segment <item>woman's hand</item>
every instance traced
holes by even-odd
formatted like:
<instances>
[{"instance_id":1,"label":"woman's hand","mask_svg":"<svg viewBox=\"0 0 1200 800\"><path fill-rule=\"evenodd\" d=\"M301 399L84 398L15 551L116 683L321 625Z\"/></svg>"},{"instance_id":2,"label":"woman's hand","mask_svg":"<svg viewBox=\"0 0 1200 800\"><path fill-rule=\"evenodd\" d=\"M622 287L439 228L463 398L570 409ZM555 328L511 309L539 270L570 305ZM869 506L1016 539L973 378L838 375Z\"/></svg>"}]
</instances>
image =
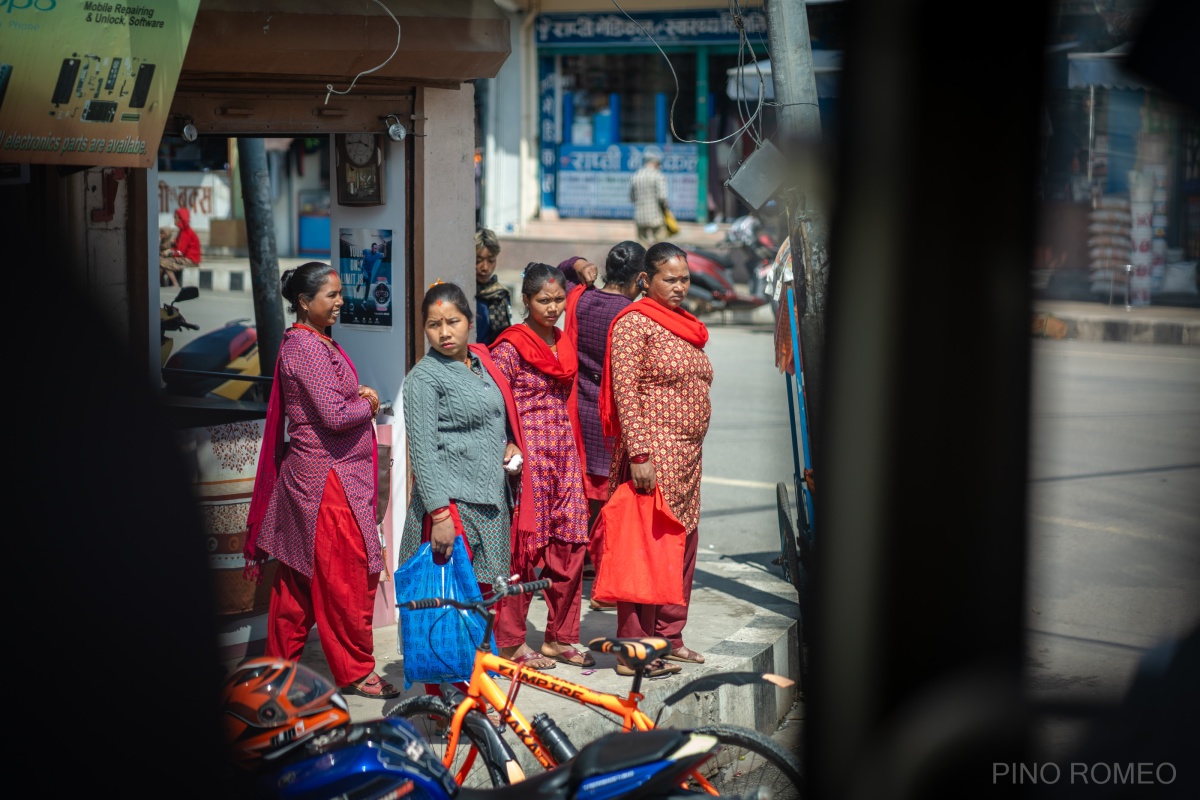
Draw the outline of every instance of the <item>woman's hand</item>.
<instances>
[{"instance_id":1,"label":"woman's hand","mask_svg":"<svg viewBox=\"0 0 1200 800\"><path fill-rule=\"evenodd\" d=\"M653 492L656 486L656 479L653 458L651 458L643 463L630 463L630 470L632 479L636 490L640 492L649 494Z\"/></svg>"},{"instance_id":2,"label":"woman's hand","mask_svg":"<svg viewBox=\"0 0 1200 800\"><path fill-rule=\"evenodd\" d=\"M507 443L502 463L505 465L507 474L516 475L520 475L522 464L518 463L515 469L509 472L507 467L514 456L522 456L521 451L514 442Z\"/></svg>"},{"instance_id":3,"label":"woman's hand","mask_svg":"<svg viewBox=\"0 0 1200 800\"><path fill-rule=\"evenodd\" d=\"M581 266L577 265L576 270L576 274L584 285L589 287L593 286L598 277L598 266L590 262L586 262Z\"/></svg>"},{"instance_id":4,"label":"woman's hand","mask_svg":"<svg viewBox=\"0 0 1200 800\"><path fill-rule=\"evenodd\" d=\"M367 400L371 405L373 415L378 413L380 402L378 394L375 390L368 386L363 385L359 385L358 390L358 396Z\"/></svg>"},{"instance_id":5,"label":"woman's hand","mask_svg":"<svg viewBox=\"0 0 1200 800\"><path fill-rule=\"evenodd\" d=\"M430 538L431 548L434 553L448 559L452 553L454 543L457 533L453 518L447 513L443 519L432 522Z\"/></svg>"}]
</instances>

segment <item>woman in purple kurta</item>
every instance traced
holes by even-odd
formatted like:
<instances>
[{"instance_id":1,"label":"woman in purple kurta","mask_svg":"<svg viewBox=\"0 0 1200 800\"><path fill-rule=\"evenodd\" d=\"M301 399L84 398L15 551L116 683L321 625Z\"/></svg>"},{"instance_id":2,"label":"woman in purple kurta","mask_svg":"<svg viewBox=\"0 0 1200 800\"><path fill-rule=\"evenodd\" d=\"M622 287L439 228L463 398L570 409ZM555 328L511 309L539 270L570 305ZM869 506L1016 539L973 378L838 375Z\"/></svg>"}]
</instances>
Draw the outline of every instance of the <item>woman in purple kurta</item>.
<instances>
[{"instance_id":1,"label":"woman in purple kurta","mask_svg":"<svg viewBox=\"0 0 1200 800\"><path fill-rule=\"evenodd\" d=\"M600 510L609 497L609 475L613 442L603 435L598 409L599 387L608 347L608 334L611 320L639 294L635 278L644 268L645 247L635 241L624 241L613 247L606 257L604 287L594 288L598 270L594 264L579 256L571 257L559 265L568 281L569 291L564 327L567 334L575 341L579 364L575 387L579 418L586 457L584 481L589 507L589 531L593 527ZM589 605L592 610L615 608L615 604L590 598ZM589 568L585 560L585 578Z\"/></svg>"},{"instance_id":2,"label":"woman in purple kurta","mask_svg":"<svg viewBox=\"0 0 1200 800\"><path fill-rule=\"evenodd\" d=\"M578 255L559 264L568 282L569 295L576 294L575 302L568 301L565 329L575 340L579 364L576 380L578 411L585 451L586 468L585 487L589 501L589 519L593 520L600 507L609 498L608 486L613 442L605 438L601 429L598 407L600 381L608 345L608 332L613 318L637 296L636 275L644 270L645 248L637 242L624 241L610 249L605 262L605 282L602 288L593 288L597 268Z\"/></svg>"},{"instance_id":3,"label":"woman in purple kurta","mask_svg":"<svg viewBox=\"0 0 1200 800\"><path fill-rule=\"evenodd\" d=\"M380 699L398 696L400 691L374 672L372 615L379 577L385 566L375 520L377 459L373 419L380 406L377 392L359 384L356 370L345 352L326 334L337 320L343 303L341 279L330 265L312 261L282 275L282 292L297 320L284 334L279 353L248 525L247 557L254 561L268 554L280 562L270 592L266 655L299 661L311 629L316 626L330 671L342 691ZM289 442L285 456L276 458L285 415Z\"/></svg>"}]
</instances>

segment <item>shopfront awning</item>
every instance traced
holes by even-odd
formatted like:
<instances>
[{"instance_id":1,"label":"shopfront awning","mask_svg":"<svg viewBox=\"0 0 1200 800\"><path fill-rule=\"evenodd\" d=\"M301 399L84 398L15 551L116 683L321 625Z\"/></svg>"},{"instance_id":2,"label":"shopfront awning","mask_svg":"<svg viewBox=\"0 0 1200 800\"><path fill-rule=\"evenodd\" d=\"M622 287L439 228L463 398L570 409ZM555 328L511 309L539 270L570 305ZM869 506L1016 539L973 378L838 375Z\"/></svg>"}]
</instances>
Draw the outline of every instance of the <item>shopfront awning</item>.
<instances>
[{"instance_id":1,"label":"shopfront awning","mask_svg":"<svg viewBox=\"0 0 1200 800\"><path fill-rule=\"evenodd\" d=\"M1123 67L1130 46L1125 44L1104 52L1071 53L1067 55L1068 67L1068 88L1082 88L1097 87L1111 89L1137 90L1150 88Z\"/></svg>"},{"instance_id":2,"label":"shopfront awning","mask_svg":"<svg viewBox=\"0 0 1200 800\"><path fill-rule=\"evenodd\" d=\"M759 76L761 72L765 100L774 100L774 91L770 59L727 69L727 95L732 100L757 101L759 92ZM816 80L818 98L829 98L838 96L837 85L841 70L842 50L821 50L812 50L814 72Z\"/></svg>"}]
</instances>

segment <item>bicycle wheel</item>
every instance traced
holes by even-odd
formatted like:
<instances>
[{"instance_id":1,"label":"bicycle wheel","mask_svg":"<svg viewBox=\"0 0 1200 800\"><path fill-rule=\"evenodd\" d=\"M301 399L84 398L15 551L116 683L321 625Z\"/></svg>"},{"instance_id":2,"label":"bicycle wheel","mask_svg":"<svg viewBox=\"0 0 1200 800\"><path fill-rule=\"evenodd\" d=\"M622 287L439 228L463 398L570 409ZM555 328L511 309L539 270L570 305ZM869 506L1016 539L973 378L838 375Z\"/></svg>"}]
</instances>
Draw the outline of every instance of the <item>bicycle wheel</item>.
<instances>
[{"instance_id":1,"label":"bicycle wheel","mask_svg":"<svg viewBox=\"0 0 1200 800\"><path fill-rule=\"evenodd\" d=\"M432 695L417 695L406 699L387 712L387 716L396 716L408 719L426 739L431 749L444 764L448 741L448 727L455 711L443 697ZM507 774L500 766L488 762L484 754L488 751L482 742L476 741L474 732L465 724L453 760L447 767L456 780L465 765L470 765L460 784L464 786L480 787L509 785Z\"/></svg>"},{"instance_id":2,"label":"bicycle wheel","mask_svg":"<svg viewBox=\"0 0 1200 800\"><path fill-rule=\"evenodd\" d=\"M702 774L722 796L742 796L760 786L770 789L772 800L795 800L799 799L802 780L799 761L777 742L753 729L736 726L715 724L693 728L694 732L716 736L721 746L716 756L701 768Z\"/></svg>"},{"instance_id":3,"label":"bicycle wheel","mask_svg":"<svg viewBox=\"0 0 1200 800\"><path fill-rule=\"evenodd\" d=\"M800 587L800 561L797 549L796 535L791 520L791 507L785 482L778 482L777 487L777 508L782 557L781 562L785 578L799 591Z\"/></svg>"}]
</instances>

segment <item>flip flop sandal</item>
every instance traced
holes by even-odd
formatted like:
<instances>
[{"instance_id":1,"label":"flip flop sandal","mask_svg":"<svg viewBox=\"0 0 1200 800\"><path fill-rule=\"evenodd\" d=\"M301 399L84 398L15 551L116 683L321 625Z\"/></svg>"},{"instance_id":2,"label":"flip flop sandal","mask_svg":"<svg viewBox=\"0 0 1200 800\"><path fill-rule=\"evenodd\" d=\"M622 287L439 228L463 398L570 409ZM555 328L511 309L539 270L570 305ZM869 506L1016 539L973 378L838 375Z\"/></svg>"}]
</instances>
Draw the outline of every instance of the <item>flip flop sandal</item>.
<instances>
[{"instance_id":1,"label":"flip flop sandal","mask_svg":"<svg viewBox=\"0 0 1200 800\"><path fill-rule=\"evenodd\" d=\"M594 667L596 663L594 658L588 652L584 652L572 647L562 651L558 654L553 656L546 655L547 658L551 658L558 662L581 668L590 668ZM582 661L575 661L574 658L582 658Z\"/></svg>"},{"instance_id":2,"label":"flip flop sandal","mask_svg":"<svg viewBox=\"0 0 1200 800\"><path fill-rule=\"evenodd\" d=\"M556 665L551 657L535 651L532 651L521 656L515 656L508 659L529 669L544 671L554 669ZM537 666L526 663L536 659L545 659L552 662L542 666Z\"/></svg>"},{"instance_id":3,"label":"flip flop sandal","mask_svg":"<svg viewBox=\"0 0 1200 800\"><path fill-rule=\"evenodd\" d=\"M384 680L377 674L373 673L359 683L346 686L339 689L343 694L352 694L373 699L390 699L400 696L401 690Z\"/></svg>"},{"instance_id":4,"label":"flip flop sandal","mask_svg":"<svg viewBox=\"0 0 1200 800\"><path fill-rule=\"evenodd\" d=\"M643 675L648 678L655 678L678 673L682 671L682 667L674 664L668 664L661 659L656 659L649 664ZM634 669L618 662L615 668L617 674L628 677L636 674Z\"/></svg>"},{"instance_id":5,"label":"flip flop sandal","mask_svg":"<svg viewBox=\"0 0 1200 800\"><path fill-rule=\"evenodd\" d=\"M684 646L682 646L673 650L663 658L668 660L686 663L702 664L706 662L702 655Z\"/></svg>"}]
</instances>

